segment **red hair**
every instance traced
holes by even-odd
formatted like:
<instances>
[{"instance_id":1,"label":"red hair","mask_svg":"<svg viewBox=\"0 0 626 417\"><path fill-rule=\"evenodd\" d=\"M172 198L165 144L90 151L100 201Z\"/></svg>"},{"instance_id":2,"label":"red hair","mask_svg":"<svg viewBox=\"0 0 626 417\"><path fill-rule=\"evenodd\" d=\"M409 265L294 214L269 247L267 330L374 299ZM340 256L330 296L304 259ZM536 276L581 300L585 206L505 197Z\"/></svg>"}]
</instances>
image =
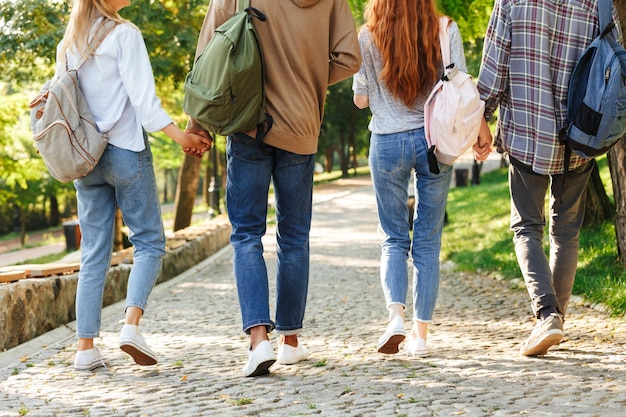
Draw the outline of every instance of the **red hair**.
<instances>
[{"instance_id":1,"label":"red hair","mask_svg":"<svg viewBox=\"0 0 626 417\"><path fill-rule=\"evenodd\" d=\"M439 39L439 20L440 14L437 10L433 0L370 0L365 9L365 24L372 34L374 42L382 55L383 63L383 69L379 79L384 82L388 90L408 107L412 107L415 101L420 95L425 94L433 87L441 70L442 65Z\"/></svg>"}]
</instances>

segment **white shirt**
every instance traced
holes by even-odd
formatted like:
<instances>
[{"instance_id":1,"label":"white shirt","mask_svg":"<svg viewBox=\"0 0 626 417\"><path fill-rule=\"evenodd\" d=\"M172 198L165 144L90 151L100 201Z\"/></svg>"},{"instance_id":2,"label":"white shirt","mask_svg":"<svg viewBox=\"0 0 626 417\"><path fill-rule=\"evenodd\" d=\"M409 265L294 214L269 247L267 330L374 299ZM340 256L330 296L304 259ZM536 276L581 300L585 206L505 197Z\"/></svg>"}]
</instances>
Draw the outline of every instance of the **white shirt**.
<instances>
[{"instance_id":1,"label":"white shirt","mask_svg":"<svg viewBox=\"0 0 626 417\"><path fill-rule=\"evenodd\" d=\"M140 31L129 24L119 24L104 40L91 58L80 68L78 75L80 86L100 131L109 131L109 144L125 149L138 152L145 149L142 128L149 132L156 132L171 124L172 120L162 107L156 92L153 73L146 46ZM78 65L79 55L70 51L68 55L68 68L74 68ZM66 69L62 67L63 60L59 59L57 47L57 74ZM92 28L92 33L101 22L99 18Z\"/></svg>"}]
</instances>

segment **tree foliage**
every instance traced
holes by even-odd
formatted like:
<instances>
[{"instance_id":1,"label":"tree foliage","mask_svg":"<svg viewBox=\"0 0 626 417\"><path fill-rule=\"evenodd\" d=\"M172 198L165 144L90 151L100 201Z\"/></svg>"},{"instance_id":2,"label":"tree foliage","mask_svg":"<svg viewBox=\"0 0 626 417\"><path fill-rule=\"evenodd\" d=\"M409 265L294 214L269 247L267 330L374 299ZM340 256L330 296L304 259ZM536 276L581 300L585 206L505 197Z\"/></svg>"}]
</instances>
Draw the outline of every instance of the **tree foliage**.
<instances>
[{"instance_id":1,"label":"tree foliage","mask_svg":"<svg viewBox=\"0 0 626 417\"><path fill-rule=\"evenodd\" d=\"M2 25L0 36L0 63L4 69L2 76L5 81L29 83L34 81L39 82L48 77L55 61L56 44L62 39L70 10L68 1L31 0L0 0L0 21ZM157 84L162 82L178 84L183 81L192 64L198 35L208 2L200 0L172 0L157 2L150 0L136 0L130 6L121 10L120 14L137 25L141 30L147 45Z\"/></svg>"},{"instance_id":2,"label":"tree foliage","mask_svg":"<svg viewBox=\"0 0 626 417\"><path fill-rule=\"evenodd\" d=\"M28 96L53 73L56 46L62 38L72 4L71 0L0 0L0 64L3 69L0 79L7 86L0 91L0 204L8 203L9 196L27 200L26 188L37 193L67 193L73 190L72 184L62 184L50 179L28 136ZM120 13L140 28L145 40L157 85L157 92L165 108L181 127L187 118L182 111L182 84L193 63L198 35L208 6L209 0L133 0L131 6L122 9ZM350 80L330 89L326 106L327 110L320 140L320 155L328 148L337 150L344 162L349 152L363 155L367 148L367 112L357 112L352 103ZM441 11L458 21L466 47L470 72L477 73L483 37L493 0L438 0ZM150 135L156 170L173 172L182 164L183 155L179 147L161 133ZM361 25L367 0L347 0L353 12L357 27ZM19 141L14 132L21 133L25 139Z\"/></svg>"},{"instance_id":3,"label":"tree foliage","mask_svg":"<svg viewBox=\"0 0 626 417\"><path fill-rule=\"evenodd\" d=\"M0 35L0 64L3 69L1 76L3 80L20 84L43 80L51 75L54 62L56 46L62 37L67 16L69 12L67 2L63 2L40 0L0 0L0 23L2 23L2 31Z\"/></svg>"},{"instance_id":4,"label":"tree foliage","mask_svg":"<svg viewBox=\"0 0 626 417\"><path fill-rule=\"evenodd\" d=\"M25 219L42 198L73 192L72 184L60 184L49 176L29 136L30 130L27 124L29 95L33 95L35 89L53 75L57 43L62 39L70 10L71 1L27 0L0 0L0 64L4 70L0 76L3 88L0 95L0 203L18 207ZM123 9L120 14L137 25L142 31L150 57L159 95L164 107L180 126L186 119L182 111L182 83L192 64L198 35L207 6L206 1L194 0L170 0L159 2L148 0L137 0L129 7ZM184 156L179 146L158 132L151 138L156 169L171 169L179 166ZM2 223L9 223L1 212Z\"/></svg>"}]
</instances>

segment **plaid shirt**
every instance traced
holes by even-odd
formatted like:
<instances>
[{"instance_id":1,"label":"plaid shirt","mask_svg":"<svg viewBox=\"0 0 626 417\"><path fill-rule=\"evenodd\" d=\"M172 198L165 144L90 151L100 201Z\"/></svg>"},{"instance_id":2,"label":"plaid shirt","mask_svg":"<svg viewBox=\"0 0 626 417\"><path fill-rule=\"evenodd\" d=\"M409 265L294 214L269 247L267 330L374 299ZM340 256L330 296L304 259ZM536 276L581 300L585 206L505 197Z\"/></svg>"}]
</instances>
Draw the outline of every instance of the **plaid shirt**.
<instances>
[{"instance_id":1,"label":"plaid shirt","mask_svg":"<svg viewBox=\"0 0 626 417\"><path fill-rule=\"evenodd\" d=\"M596 0L496 0L486 34L481 68L478 80L478 89L486 103L485 116L488 121L499 105L500 110L495 144L499 152L504 152L532 168L534 172L545 175L564 173L564 146L559 143L559 131L566 126L568 83L575 64L588 44L599 34ZM585 159L573 155L568 169L573 169L585 163Z\"/></svg>"}]
</instances>

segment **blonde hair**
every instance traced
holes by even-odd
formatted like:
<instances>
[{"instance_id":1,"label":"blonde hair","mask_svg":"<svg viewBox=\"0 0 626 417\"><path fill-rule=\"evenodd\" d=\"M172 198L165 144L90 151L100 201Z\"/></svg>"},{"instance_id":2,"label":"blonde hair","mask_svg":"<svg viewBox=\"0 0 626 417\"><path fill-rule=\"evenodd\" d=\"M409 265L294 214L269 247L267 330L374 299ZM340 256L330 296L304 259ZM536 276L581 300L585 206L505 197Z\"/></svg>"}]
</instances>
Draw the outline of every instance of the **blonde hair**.
<instances>
[{"instance_id":1,"label":"blonde hair","mask_svg":"<svg viewBox=\"0 0 626 417\"><path fill-rule=\"evenodd\" d=\"M364 14L366 26L372 34L373 40L382 55L383 67L380 77L390 92L408 107L412 107L415 101L420 95L425 94L432 88L440 73L442 62L439 39L439 18L441 14L437 11L434 0L370 0L367 5Z\"/></svg>"},{"instance_id":2,"label":"blonde hair","mask_svg":"<svg viewBox=\"0 0 626 417\"><path fill-rule=\"evenodd\" d=\"M65 57L66 53L71 51L83 55L89 50L89 37L92 26L99 17L104 17L122 23L130 23L126 19L122 18L116 10L111 6L107 0L74 0L72 10L70 14L69 21L64 34L63 43L59 52L61 57Z\"/></svg>"}]
</instances>

